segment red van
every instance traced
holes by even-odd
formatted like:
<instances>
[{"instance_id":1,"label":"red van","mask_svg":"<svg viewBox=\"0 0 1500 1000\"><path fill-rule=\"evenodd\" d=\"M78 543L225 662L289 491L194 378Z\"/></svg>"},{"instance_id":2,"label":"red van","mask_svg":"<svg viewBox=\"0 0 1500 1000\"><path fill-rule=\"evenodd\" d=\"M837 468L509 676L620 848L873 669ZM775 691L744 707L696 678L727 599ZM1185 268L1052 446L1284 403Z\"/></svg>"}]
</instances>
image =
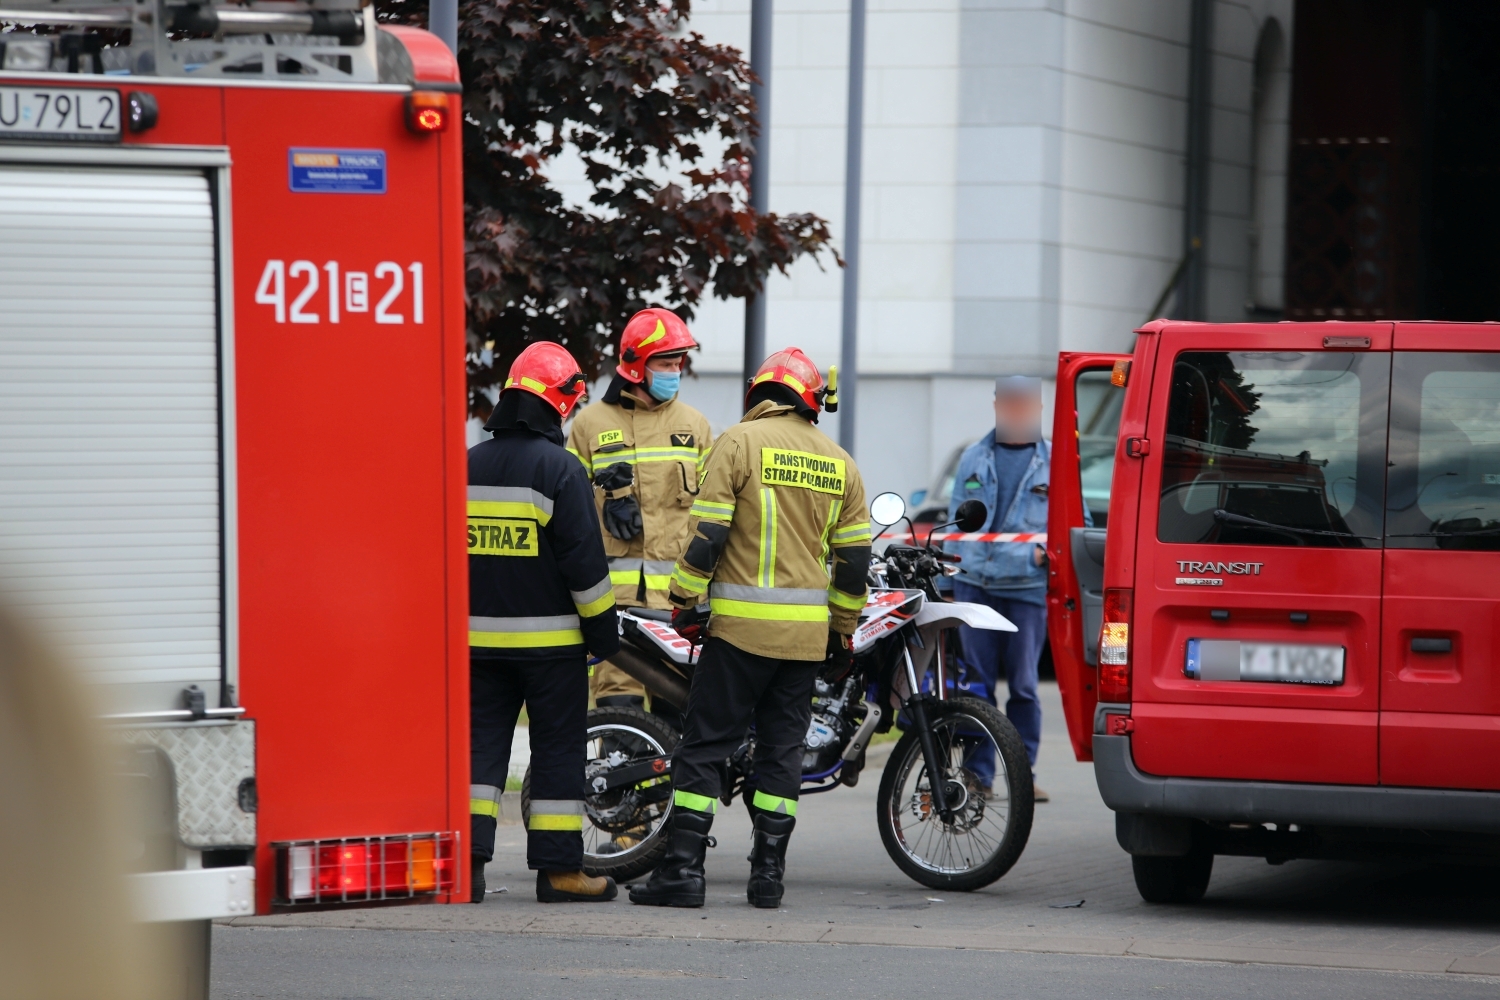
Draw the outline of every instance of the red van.
<instances>
[{"instance_id":1,"label":"red van","mask_svg":"<svg viewBox=\"0 0 1500 1000\"><path fill-rule=\"evenodd\" d=\"M1134 355L1061 355L1058 376L1049 534L1049 632L1071 738L1079 760L1093 759L1101 796L1116 815L1118 842L1131 855L1138 889L1149 902L1186 902L1203 896L1216 854L1286 859L1500 853L1500 548L1500 325L1411 322L1218 324L1154 321L1139 330ZM1085 504L1098 527L1084 527Z\"/></svg>"}]
</instances>

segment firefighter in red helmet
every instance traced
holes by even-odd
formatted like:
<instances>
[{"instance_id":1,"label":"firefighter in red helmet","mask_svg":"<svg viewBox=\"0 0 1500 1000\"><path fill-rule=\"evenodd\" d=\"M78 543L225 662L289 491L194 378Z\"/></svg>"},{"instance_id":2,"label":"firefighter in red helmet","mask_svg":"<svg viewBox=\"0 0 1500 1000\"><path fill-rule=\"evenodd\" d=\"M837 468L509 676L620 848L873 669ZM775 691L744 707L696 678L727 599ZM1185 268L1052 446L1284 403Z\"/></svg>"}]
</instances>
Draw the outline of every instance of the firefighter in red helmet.
<instances>
[{"instance_id":1,"label":"firefighter in red helmet","mask_svg":"<svg viewBox=\"0 0 1500 1000\"><path fill-rule=\"evenodd\" d=\"M512 365L486 429L494 435L468 451L468 545L470 578L472 902L484 900L484 864L493 858L496 825L518 714L524 704L530 716L531 778L527 855L529 867L537 871L537 896L542 902L610 900L618 894L613 880L584 875L582 834L589 654L608 657L620 648L615 603L588 476L564 449L561 423L585 396L585 379L572 355L555 343L535 343L526 348Z\"/></svg>"},{"instance_id":2,"label":"firefighter in red helmet","mask_svg":"<svg viewBox=\"0 0 1500 1000\"><path fill-rule=\"evenodd\" d=\"M711 428L704 415L676 397L687 350L698 346L685 323L669 309L649 308L634 314L622 332L615 376L601 399L580 411L570 428L569 447L583 461L594 481L615 598L620 606L669 610L667 587L674 562L687 543L692 502L697 493L700 470L711 445ZM597 705L645 709L645 687L608 661L597 667L591 686ZM635 831L623 831L600 848L603 853L618 853L636 845ZM680 709L653 699L652 709L680 730Z\"/></svg>"},{"instance_id":3,"label":"firefighter in red helmet","mask_svg":"<svg viewBox=\"0 0 1500 1000\"><path fill-rule=\"evenodd\" d=\"M815 427L820 410L837 407L833 371L827 387L813 362L794 347L768 357L748 387L743 420L723 433L716 443L694 503L691 539L674 570L670 586L674 625L691 638L704 602L708 605L707 635L692 682L683 737L673 757L673 794L668 853L647 884L631 888L631 902L665 906L703 906L705 896L704 859L716 803L723 791L723 762L737 749L752 721L756 732L754 766L747 791L754 829L747 899L758 908L780 905L787 843L795 823L813 686L820 667L841 678L852 665L852 636L865 600L871 536L862 480L850 456Z\"/></svg>"}]
</instances>

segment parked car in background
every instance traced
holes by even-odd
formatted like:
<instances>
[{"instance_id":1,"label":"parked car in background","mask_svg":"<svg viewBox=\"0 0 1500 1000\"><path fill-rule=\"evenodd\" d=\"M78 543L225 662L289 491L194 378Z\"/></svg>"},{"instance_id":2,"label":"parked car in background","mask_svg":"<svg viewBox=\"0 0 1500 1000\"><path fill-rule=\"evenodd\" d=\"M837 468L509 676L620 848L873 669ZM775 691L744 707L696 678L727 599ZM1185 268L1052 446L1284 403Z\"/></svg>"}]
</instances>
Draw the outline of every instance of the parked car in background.
<instances>
[{"instance_id":1,"label":"parked car in background","mask_svg":"<svg viewBox=\"0 0 1500 1000\"><path fill-rule=\"evenodd\" d=\"M941 467L940 471L929 487L914 492L910 498L912 511L911 516L912 521L924 535L927 530L946 521L947 510L951 499L954 480L959 459L969 444L963 444L953 449Z\"/></svg>"}]
</instances>

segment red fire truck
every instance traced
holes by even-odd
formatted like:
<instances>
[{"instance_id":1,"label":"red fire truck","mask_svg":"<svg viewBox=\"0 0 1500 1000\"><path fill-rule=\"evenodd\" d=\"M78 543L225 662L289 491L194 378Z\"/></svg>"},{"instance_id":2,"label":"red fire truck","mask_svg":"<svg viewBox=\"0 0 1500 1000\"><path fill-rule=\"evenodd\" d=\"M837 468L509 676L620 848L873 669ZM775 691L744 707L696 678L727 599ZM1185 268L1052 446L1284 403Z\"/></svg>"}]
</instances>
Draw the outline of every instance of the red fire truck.
<instances>
[{"instance_id":1,"label":"red fire truck","mask_svg":"<svg viewBox=\"0 0 1500 1000\"><path fill-rule=\"evenodd\" d=\"M39 28L0 33L0 576L10 599L69 648L95 689L102 710L163 839L140 847L139 895L145 918L185 922L301 906L466 899L467 747L463 252L458 73L449 49L426 31L376 25L373 7L351 0L222 5L142 0L26 4L4 0L0 20Z\"/></svg>"},{"instance_id":2,"label":"red fire truck","mask_svg":"<svg viewBox=\"0 0 1500 1000\"><path fill-rule=\"evenodd\" d=\"M1051 640L1073 745L1080 759L1090 760L1145 899L1188 902L1204 894L1216 853L1268 858L1355 858L1428 853L1494 856L1500 831L1500 618L1500 335L1493 324L1389 322L1212 325L1155 321L1139 329L1133 355L1063 354L1059 367L1049 536ZM1086 503L1098 528L1083 527Z\"/></svg>"}]
</instances>

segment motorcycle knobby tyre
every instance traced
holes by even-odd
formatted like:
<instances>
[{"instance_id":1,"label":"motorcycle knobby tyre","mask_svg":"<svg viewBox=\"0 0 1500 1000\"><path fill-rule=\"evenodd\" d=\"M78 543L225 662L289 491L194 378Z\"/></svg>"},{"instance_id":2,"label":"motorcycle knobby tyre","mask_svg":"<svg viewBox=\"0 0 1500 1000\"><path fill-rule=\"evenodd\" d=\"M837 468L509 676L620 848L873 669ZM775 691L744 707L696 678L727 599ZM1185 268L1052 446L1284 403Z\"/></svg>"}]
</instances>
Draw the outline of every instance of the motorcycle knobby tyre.
<instances>
[{"instance_id":1,"label":"motorcycle knobby tyre","mask_svg":"<svg viewBox=\"0 0 1500 1000\"><path fill-rule=\"evenodd\" d=\"M906 730L890 755L882 774L877 801L877 824L883 844L894 863L910 878L930 888L949 891L974 891L989 885L1001 878L1012 868L1026 847L1032 827L1034 808L1034 792L1029 758L1019 734L1012 723L992 703L968 696L958 696L928 707L929 721L935 723L956 714L963 714L979 721L989 733L1003 759L1008 780L1011 817L999 848L986 862L968 871L951 874L936 872L918 865L902 849L896 834L892 810L904 804L891 802L902 763L911 755L921 756L920 741L914 728Z\"/></svg>"},{"instance_id":2,"label":"motorcycle knobby tyre","mask_svg":"<svg viewBox=\"0 0 1500 1000\"><path fill-rule=\"evenodd\" d=\"M595 877L611 877L621 884L638 879L650 873L659 865L667 850L669 826L665 819L671 815L669 809L664 820L647 839L643 849L630 852L628 856L617 861L609 860L613 856L585 855L584 873ZM649 734L670 756L680 739L680 734L660 718L641 709L624 706L593 707L587 714L587 728L591 730L601 726L614 725L635 729ZM530 791L531 771L528 767L522 782L521 797L523 829L529 826L531 796Z\"/></svg>"}]
</instances>

